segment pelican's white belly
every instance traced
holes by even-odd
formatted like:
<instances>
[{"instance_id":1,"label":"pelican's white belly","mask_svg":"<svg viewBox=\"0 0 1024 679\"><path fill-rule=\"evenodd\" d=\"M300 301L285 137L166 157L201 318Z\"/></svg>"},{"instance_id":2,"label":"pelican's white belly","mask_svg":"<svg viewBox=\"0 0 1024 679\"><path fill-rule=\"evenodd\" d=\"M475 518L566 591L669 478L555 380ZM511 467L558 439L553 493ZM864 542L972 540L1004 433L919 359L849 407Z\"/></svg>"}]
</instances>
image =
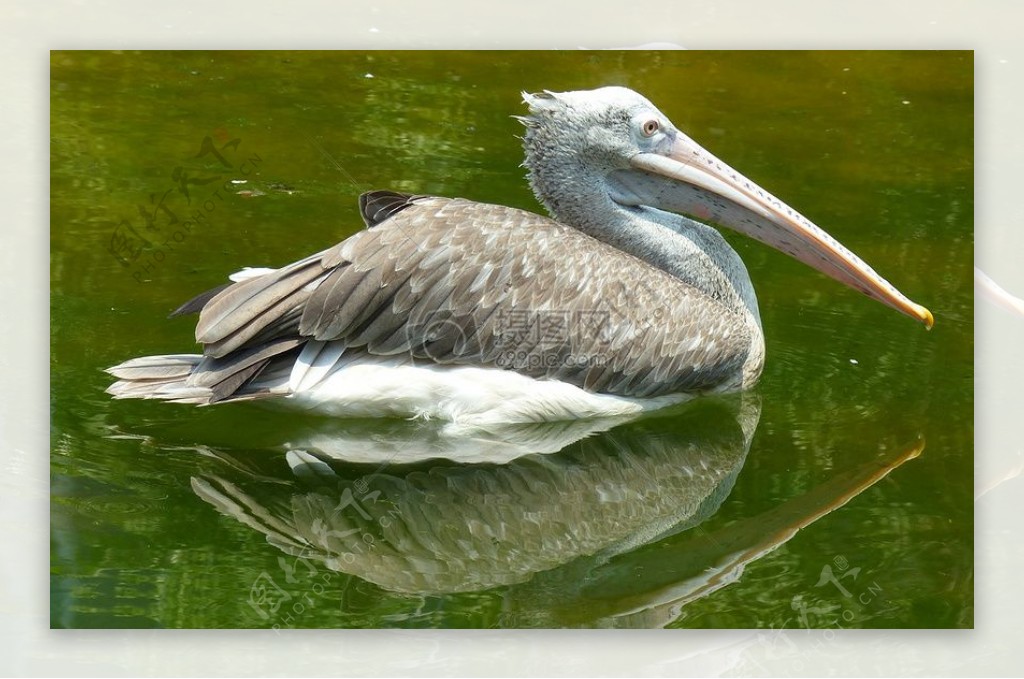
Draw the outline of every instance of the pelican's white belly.
<instances>
[{"instance_id":1,"label":"pelican's white belly","mask_svg":"<svg viewBox=\"0 0 1024 679\"><path fill-rule=\"evenodd\" d=\"M470 425L564 420L568 419L628 415L661 408L691 398L683 393L648 399L640 399L588 392L574 385L554 380L538 379L500 368L440 365L412 360L407 357L374 357L363 354L322 355L334 353L328 344L319 351L305 351L297 362L288 384L278 387L288 395L282 401L288 405L333 416L356 417L406 417L443 420Z\"/></svg>"}]
</instances>

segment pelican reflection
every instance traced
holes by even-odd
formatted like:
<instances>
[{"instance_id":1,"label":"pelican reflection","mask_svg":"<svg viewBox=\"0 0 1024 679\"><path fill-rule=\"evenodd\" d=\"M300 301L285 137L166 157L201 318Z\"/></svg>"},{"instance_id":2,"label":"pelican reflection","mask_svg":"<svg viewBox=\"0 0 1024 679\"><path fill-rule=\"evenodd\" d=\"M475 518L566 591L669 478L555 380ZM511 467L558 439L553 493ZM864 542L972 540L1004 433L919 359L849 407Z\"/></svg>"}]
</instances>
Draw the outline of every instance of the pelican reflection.
<instances>
[{"instance_id":1,"label":"pelican reflection","mask_svg":"<svg viewBox=\"0 0 1024 679\"><path fill-rule=\"evenodd\" d=\"M710 530L697 527L716 513L728 496L747 457L760 415L760 403L748 394L738 398L700 400L674 410L671 417L640 418L596 433L564 424L527 424L536 449L554 452L516 457L504 463L463 464L442 460L406 465L354 464L345 458L367 459L415 440L408 423L386 435L378 429L334 441L310 438L287 450L285 473L269 473L238 456L221 453L219 471L192 478L195 493L223 513L265 535L268 542L288 556L358 578L400 595L425 596L480 592L504 586L503 627L614 626L665 626L677 617L681 607L738 579L745 565L790 539L798 530L845 503L920 451L922 442L876 458L766 512ZM457 441L461 453L477 445L476 458L487 459L489 449L506 445L494 433ZM446 437L421 437L429 451L438 452ZM525 433L508 431L511 439Z\"/></svg>"}]
</instances>

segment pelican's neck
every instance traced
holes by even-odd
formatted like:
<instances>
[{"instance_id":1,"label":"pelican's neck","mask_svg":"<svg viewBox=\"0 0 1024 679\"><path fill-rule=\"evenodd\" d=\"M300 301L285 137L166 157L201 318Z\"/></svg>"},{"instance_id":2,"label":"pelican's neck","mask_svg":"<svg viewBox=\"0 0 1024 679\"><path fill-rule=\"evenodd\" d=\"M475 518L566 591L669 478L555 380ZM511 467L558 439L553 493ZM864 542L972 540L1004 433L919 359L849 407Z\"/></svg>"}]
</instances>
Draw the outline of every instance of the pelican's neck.
<instances>
[{"instance_id":1,"label":"pelican's neck","mask_svg":"<svg viewBox=\"0 0 1024 679\"><path fill-rule=\"evenodd\" d=\"M536 195L555 219L663 270L720 302L732 311L743 315L760 333L760 318L755 293L745 266L738 255L716 229L672 213L646 207L624 206L611 199L604 177L591 178L578 166L571 174L564 172L548 173L528 157L526 165L530 170L530 183Z\"/></svg>"}]
</instances>

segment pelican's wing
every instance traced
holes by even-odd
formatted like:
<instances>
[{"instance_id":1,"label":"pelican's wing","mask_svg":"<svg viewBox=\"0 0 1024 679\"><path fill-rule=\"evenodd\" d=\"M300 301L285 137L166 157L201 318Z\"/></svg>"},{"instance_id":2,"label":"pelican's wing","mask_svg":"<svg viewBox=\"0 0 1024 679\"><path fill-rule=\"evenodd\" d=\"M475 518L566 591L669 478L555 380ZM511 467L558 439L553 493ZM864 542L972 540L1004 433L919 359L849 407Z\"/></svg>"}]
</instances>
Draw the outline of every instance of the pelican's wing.
<instances>
[{"instance_id":1,"label":"pelican's wing","mask_svg":"<svg viewBox=\"0 0 1024 679\"><path fill-rule=\"evenodd\" d=\"M283 268L235 283L204 302L195 334L208 356L221 360L285 338L299 337L335 343L334 357L356 348L376 356L406 355L438 363L503 367L534 377L559 379L596 392L641 397L711 388L742 367L751 341L742 320L720 303L670 275L578 231L533 213L463 200L377 192L360 199L369 227L334 247Z\"/></svg>"}]
</instances>

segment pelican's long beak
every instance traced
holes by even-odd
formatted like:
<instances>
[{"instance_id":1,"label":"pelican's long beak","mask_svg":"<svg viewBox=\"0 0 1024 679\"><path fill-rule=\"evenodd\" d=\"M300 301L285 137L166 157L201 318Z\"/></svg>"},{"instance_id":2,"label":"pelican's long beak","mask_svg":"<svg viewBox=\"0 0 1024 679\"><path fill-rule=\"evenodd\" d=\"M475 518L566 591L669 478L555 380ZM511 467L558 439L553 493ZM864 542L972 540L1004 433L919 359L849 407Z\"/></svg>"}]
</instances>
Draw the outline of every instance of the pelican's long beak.
<instances>
[{"instance_id":1,"label":"pelican's long beak","mask_svg":"<svg viewBox=\"0 0 1024 679\"><path fill-rule=\"evenodd\" d=\"M676 131L675 139L667 152L639 153L630 160L633 167L655 176L672 180L671 189L665 190L664 181L657 181L658 186L644 186L644 180L638 177L620 185L637 202L688 215L733 229L784 252L829 276L923 323L930 329L935 321L929 310L907 298L857 256L812 222L708 152L683 133ZM652 201L642 201L639 196L657 194Z\"/></svg>"}]
</instances>

